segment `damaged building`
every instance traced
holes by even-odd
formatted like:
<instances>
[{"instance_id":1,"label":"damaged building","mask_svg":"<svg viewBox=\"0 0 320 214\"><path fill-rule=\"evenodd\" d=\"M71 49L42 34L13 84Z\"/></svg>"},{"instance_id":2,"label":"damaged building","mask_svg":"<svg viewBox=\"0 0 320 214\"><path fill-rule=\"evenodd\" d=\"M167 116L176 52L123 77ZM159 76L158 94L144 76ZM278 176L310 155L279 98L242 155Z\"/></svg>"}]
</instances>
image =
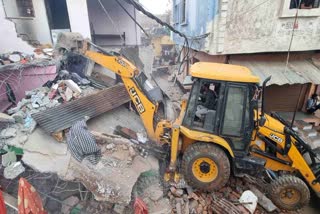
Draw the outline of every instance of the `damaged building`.
<instances>
[{"instance_id":1,"label":"damaged building","mask_svg":"<svg viewBox=\"0 0 320 214\"><path fill-rule=\"evenodd\" d=\"M58 32L77 32L85 37L93 40L97 44L101 46L118 45L130 45L134 46L140 44L140 32L132 19L128 16L127 12L135 19L137 19L136 10L131 6L127 4L123 4L123 8L115 1L89 1L83 0L79 1L71 0L40 0L42 1L29 0L17 1L3 0L1 5L4 9L6 19L12 21L15 25L16 31L19 37L32 44L54 44L57 39ZM104 6L102 8L100 4Z\"/></svg>"},{"instance_id":2,"label":"damaged building","mask_svg":"<svg viewBox=\"0 0 320 214\"><path fill-rule=\"evenodd\" d=\"M72 214L81 213L154 214L291 213L316 213L319 208L309 203L320 191L320 142L317 131L320 120L316 115L303 113L303 109L309 95L318 91L319 70L317 62L318 16L319 0L310 5L297 5L288 0L275 3L263 2L249 19L243 11L245 4L230 0L212 1L174 0L171 11L157 17L135 0L0 0L0 35L8 35L0 43L0 213L43 213ZM298 38L292 44L290 58L285 67L287 41L295 30ZM291 126L287 124L294 110L296 119ZM272 80L264 81L271 74ZM281 112L270 115L271 111ZM250 23L245 25L241 21Z\"/></svg>"},{"instance_id":3,"label":"damaged building","mask_svg":"<svg viewBox=\"0 0 320 214\"><path fill-rule=\"evenodd\" d=\"M319 92L319 72L318 57L319 42L320 10L318 1L313 1L312 8L301 8L296 10L297 6L292 6L295 0L283 0L275 2L266 1L259 5L260 1L253 1L249 4L245 1L229 0L225 1L209 0L202 4L198 4L197 1L175 0L173 4L173 17L174 26L182 32L191 37L190 48L191 63L202 62L214 62L227 63L246 66L262 79L272 76L266 91L266 109L270 111L291 112L295 110L298 101L298 111L305 111L305 103L312 93ZM178 44L183 45L183 38L173 34L174 41ZM290 53L290 59L287 65L288 49ZM299 100L300 90L302 95Z\"/></svg>"}]
</instances>

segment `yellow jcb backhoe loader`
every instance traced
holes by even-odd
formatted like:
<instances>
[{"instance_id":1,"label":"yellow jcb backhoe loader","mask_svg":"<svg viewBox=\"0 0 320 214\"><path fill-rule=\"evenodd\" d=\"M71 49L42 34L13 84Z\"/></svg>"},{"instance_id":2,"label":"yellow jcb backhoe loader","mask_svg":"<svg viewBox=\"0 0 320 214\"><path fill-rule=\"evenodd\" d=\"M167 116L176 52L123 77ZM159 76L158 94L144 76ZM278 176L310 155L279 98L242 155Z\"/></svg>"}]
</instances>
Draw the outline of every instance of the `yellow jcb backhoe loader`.
<instances>
[{"instance_id":1,"label":"yellow jcb backhoe loader","mask_svg":"<svg viewBox=\"0 0 320 214\"><path fill-rule=\"evenodd\" d=\"M67 41L74 46L68 50L76 51L120 76L141 118L150 139L161 145L167 145L170 149L168 156L170 160L164 177L168 180L179 180L182 176L188 184L194 188L205 191L213 191L225 186L232 172L234 176L241 176L245 174L258 175L262 172L266 172L273 179L270 183L270 197L279 208L290 210L296 210L309 203L310 195L309 187L320 198L320 175L319 150L314 150L292 130L278 114L268 115L264 113L264 95L262 90L262 106L260 111L258 107L258 100L260 96L259 77L252 75L250 70L245 67L233 65L212 63L197 63L191 66L190 70L193 78L193 86L188 100L182 100L180 116L174 121L159 119L158 113L160 108L161 96L160 89L152 87L143 71L139 72L131 62L118 54L112 52L108 52L77 35L69 35L68 33L60 35L59 41ZM262 89L265 88L268 79L263 82ZM69 42L71 37L74 42ZM64 49L63 45L59 48Z\"/></svg>"}]
</instances>

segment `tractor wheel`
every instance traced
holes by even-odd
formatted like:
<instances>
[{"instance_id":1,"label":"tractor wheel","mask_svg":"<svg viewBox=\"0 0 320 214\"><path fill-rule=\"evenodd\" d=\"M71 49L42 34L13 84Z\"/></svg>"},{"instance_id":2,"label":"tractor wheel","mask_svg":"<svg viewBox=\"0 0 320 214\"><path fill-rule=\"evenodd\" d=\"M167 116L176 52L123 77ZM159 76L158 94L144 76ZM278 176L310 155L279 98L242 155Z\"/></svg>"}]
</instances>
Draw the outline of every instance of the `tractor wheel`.
<instances>
[{"instance_id":1,"label":"tractor wheel","mask_svg":"<svg viewBox=\"0 0 320 214\"><path fill-rule=\"evenodd\" d=\"M224 151L216 145L209 143L197 143L189 146L185 152L183 156L182 165L182 173L186 181L190 186L199 190L206 191L211 191L216 190L224 186L228 182L230 175L230 163L228 158Z\"/></svg>"},{"instance_id":2,"label":"tractor wheel","mask_svg":"<svg viewBox=\"0 0 320 214\"><path fill-rule=\"evenodd\" d=\"M299 178L294 176L282 176L276 180L271 183L270 193L270 197L275 204L276 205L281 209L289 210L291 211L299 209L308 204L310 199L310 192L307 185Z\"/></svg>"}]
</instances>

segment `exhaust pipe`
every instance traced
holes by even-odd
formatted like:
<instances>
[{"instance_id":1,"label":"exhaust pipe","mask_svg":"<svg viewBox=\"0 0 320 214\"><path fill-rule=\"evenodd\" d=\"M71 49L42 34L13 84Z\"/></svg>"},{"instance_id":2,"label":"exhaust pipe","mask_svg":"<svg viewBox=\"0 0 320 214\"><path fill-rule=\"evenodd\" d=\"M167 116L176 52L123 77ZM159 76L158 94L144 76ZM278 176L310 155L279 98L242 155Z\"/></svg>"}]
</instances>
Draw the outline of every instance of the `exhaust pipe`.
<instances>
[{"instance_id":1,"label":"exhaust pipe","mask_svg":"<svg viewBox=\"0 0 320 214\"><path fill-rule=\"evenodd\" d=\"M261 113L259 121L259 126L262 126L260 127L264 126L265 122L266 122L266 118L264 117L265 111L265 92L266 84L271 80L271 76L270 76L264 80L262 87L262 100Z\"/></svg>"}]
</instances>

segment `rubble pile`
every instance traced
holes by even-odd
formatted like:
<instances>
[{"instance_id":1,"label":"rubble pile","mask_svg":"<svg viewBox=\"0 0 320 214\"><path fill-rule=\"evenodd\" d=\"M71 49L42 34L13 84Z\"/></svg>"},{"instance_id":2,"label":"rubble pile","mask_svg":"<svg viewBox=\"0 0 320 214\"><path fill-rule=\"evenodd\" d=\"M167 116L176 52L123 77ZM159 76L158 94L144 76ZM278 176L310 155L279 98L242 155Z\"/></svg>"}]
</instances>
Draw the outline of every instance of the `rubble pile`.
<instances>
[{"instance_id":1,"label":"rubble pile","mask_svg":"<svg viewBox=\"0 0 320 214\"><path fill-rule=\"evenodd\" d=\"M15 63L19 63L23 64L26 63L30 63L36 60L46 59L47 60L53 59L53 56L54 50L51 45L43 45L41 46L40 46L34 50L34 54L28 54L17 51L6 53L4 53L0 54L0 65L6 65Z\"/></svg>"},{"instance_id":2,"label":"rubble pile","mask_svg":"<svg viewBox=\"0 0 320 214\"><path fill-rule=\"evenodd\" d=\"M75 159L71 157L68 170L63 179L71 180L76 179L85 185L87 189L91 191L94 195L96 200L119 204L126 207L130 202L132 189L141 173L145 172L152 169L158 170L158 164L156 159L150 156L146 157L142 157L139 152L137 145L136 145L130 141L118 136L97 134L96 132L93 133L96 138L97 145L101 148L101 157L99 162L95 165L94 165L85 159L80 163Z\"/></svg>"},{"instance_id":3,"label":"rubble pile","mask_svg":"<svg viewBox=\"0 0 320 214\"><path fill-rule=\"evenodd\" d=\"M0 65L6 65L14 63L23 63L30 62L34 60L34 56L32 55L27 54L16 51L15 52L7 53L0 54Z\"/></svg>"},{"instance_id":4,"label":"rubble pile","mask_svg":"<svg viewBox=\"0 0 320 214\"><path fill-rule=\"evenodd\" d=\"M169 199L166 195L164 191L163 185L161 183L161 176L158 171L154 171L153 170L142 173L138 179L132 191L132 198L134 201L138 199L142 200L149 213L171 213L172 209Z\"/></svg>"},{"instance_id":5,"label":"rubble pile","mask_svg":"<svg viewBox=\"0 0 320 214\"><path fill-rule=\"evenodd\" d=\"M52 82L50 81L45 84L44 87L37 88L31 91L26 91L25 93L26 97L19 102L15 107L8 110L7 113L11 115L19 120L15 122L22 122L21 117L17 116L31 115L38 112L46 110L47 108L51 108L57 106L61 104L93 93L99 90L95 88L88 85L91 83L87 79L79 78L73 78L77 80L78 84L72 80L67 78L76 76L78 74L73 74L69 75L68 71L63 70L59 72L58 79Z\"/></svg>"},{"instance_id":6,"label":"rubble pile","mask_svg":"<svg viewBox=\"0 0 320 214\"><path fill-rule=\"evenodd\" d=\"M0 113L0 149L4 149L4 151L10 151L6 145L13 146L17 148L26 148L25 144L29 140L29 136L33 133L37 126L36 122L32 117L33 114L38 113L62 104L91 94L100 90L90 86L88 80L81 79L82 83L79 85L72 80L67 78L71 77L67 71L61 71L55 81L49 82L42 87L29 91L25 91L25 97L12 108L7 111L8 114ZM11 165L5 166L8 168L7 172L12 171L18 172L12 175L12 173L5 173L4 176L11 177L16 177L22 172L23 166L18 164L20 162L12 162Z\"/></svg>"},{"instance_id":7,"label":"rubble pile","mask_svg":"<svg viewBox=\"0 0 320 214\"><path fill-rule=\"evenodd\" d=\"M54 55L54 48L53 50L52 45L48 44L46 45L41 45L37 47L34 51L34 57L40 59L52 59Z\"/></svg>"},{"instance_id":8,"label":"rubble pile","mask_svg":"<svg viewBox=\"0 0 320 214\"><path fill-rule=\"evenodd\" d=\"M38 113L62 104L96 92L99 90L88 85L79 86L71 80L60 80L55 84L53 84L51 88L45 87L38 88L31 91L26 91L26 98L22 99L15 107L8 110L7 112L10 116L7 115L0 118L0 123L7 123L9 127L1 131L0 138L5 139L13 137L16 135L14 129L18 129L30 135L34 130L36 126L36 123L34 119L32 119L32 114Z\"/></svg>"},{"instance_id":9,"label":"rubble pile","mask_svg":"<svg viewBox=\"0 0 320 214\"><path fill-rule=\"evenodd\" d=\"M251 178L237 178L231 177L226 186L215 192L209 193L194 191L191 187L187 186L187 188L179 188L172 186L167 195L170 200L172 212L177 214L214 213L220 214L225 213L232 213L236 214L253 213L258 214L263 213L272 212L278 209L256 186L261 187L261 183L259 184ZM242 197L249 192L257 199L255 200L251 198L248 201L247 197ZM258 201L259 206L256 205Z\"/></svg>"}]
</instances>

